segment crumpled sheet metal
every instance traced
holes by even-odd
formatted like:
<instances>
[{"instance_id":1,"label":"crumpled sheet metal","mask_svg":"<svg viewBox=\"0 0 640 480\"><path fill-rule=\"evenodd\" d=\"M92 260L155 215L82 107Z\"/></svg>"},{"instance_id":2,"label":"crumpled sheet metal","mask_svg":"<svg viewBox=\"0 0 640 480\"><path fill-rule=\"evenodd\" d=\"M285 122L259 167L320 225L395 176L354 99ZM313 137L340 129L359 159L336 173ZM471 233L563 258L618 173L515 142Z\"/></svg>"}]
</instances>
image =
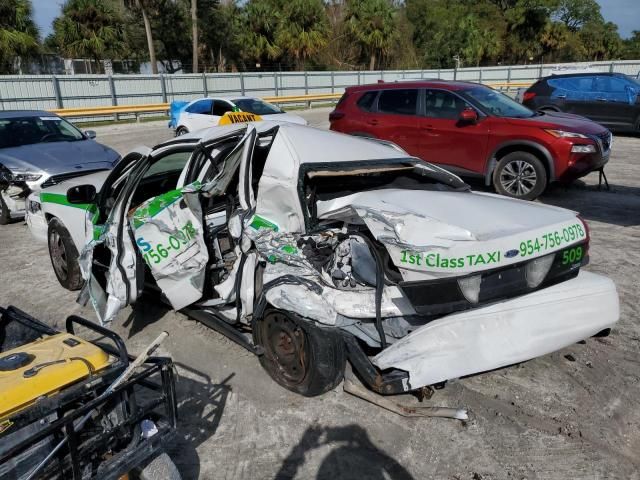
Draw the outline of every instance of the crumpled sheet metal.
<instances>
[{"instance_id":1,"label":"crumpled sheet metal","mask_svg":"<svg viewBox=\"0 0 640 480\"><path fill-rule=\"evenodd\" d=\"M426 324L382 351L372 361L379 369L396 368L409 372L412 389L463 376L514 364L553 352L591 336L614 325L619 320L619 303L615 285L609 278L581 270L576 278L526 295L480 308L449 315Z\"/></svg>"},{"instance_id":2,"label":"crumpled sheet metal","mask_svg":"<svg viewBox=\"0 0 640 480\"><path fill-rule=\"evenodd\" d=\"M107 325L112 322L118 313L127 304L126 287L119 275L115 276L111 275L107 278L106 290L103 290L97 280L93 275L92 270L94 248L101 244L105 244L111 252L111 261L110 270L117 268L115 264L117 256L114 239L107 233L108 225L99 239L89 242L83 249L79 256L78 261L82 277L85 282L77 300L81 305L85 305L90 301L102 325Z\"/></svg>"},{"instance_id":3,"label":"crumpled sheet metal","mask_svg":"<svg viewBox=\"0 0 640 480\"><path fill-rule=\"evenodd\" d=\"M186 189L170 192L146 201L136 209L133 215L133 226L136 243L154 278L174 309L178 310L199 300L202 296L206 266L209 259L207 248L204 241L201 206L197 195L198 187L193 185Z\"/></svg>"}]
</instances>

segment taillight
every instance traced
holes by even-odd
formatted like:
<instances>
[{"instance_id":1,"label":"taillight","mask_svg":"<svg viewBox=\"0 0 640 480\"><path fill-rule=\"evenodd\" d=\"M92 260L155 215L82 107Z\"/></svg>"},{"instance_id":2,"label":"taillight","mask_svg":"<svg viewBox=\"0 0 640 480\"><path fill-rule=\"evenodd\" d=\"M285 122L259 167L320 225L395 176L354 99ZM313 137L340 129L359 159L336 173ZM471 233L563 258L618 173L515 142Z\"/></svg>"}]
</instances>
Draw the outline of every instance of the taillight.
<instances>
[{"instance_id":1,"label":"taillight","mask_svg":"<svg viewBox=\"0 0 640 480\"><path fill-rule=\"evenodd\" d=\"M534 97L535 99L536 93L534 92L528 91L524 93L523 97L523 101L528 101L533 99Z\"/></svg>"},{"instance_id":2,"label":"taillight","mask_svg":"<svg viewBox=\"0 0 640 480\"><path fill-rule=\"evenodd\" d=\"M590 229L588 224L584 218L579 215L577 217L583 225L584 226L585 236L585 244L586 242L585 251L585 257L587 256L589 248L590 238Z\"/></svg>"},{"instance_id":3,"label":"taillight","mask_svg":"<svg viewBox=\"0 0 640 480\"><path fill-rule=\"evenodd\" d=\"M329 115L329 119L330 123L332 121L338 120L344 117L346 115L342 112L333 110Z\"/></svg>"}]
</instances>

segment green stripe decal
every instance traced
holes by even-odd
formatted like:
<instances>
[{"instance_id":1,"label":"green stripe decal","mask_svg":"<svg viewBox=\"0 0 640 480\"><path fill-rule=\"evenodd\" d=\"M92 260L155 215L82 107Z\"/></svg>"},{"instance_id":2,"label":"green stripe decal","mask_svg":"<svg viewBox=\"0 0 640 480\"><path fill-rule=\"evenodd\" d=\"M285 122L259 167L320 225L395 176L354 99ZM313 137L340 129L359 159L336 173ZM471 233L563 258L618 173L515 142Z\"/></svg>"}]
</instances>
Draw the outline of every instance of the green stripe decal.
<instances>
[{"instance_id":1,"label":"green stripe decal","mask_svg":"<svg viewBox=\"0 0 640 480\"><path fill-rule=\"evenodd\" d=\"M182 189L176 189L158 196L149 201L134 212L133 219L134 228L136 229L145 224L149 219L154 217L166 208L182 198Z\"/></svg>"},{"instance_id":2,"label":"green stripe decal","mask_svg":"<svg viewBox=\"0 0 640 480\"><path fill-rule=\"evenodd\" d=\"M258 230L261 228L265 228L270 229L276 232L279 230L278 226L274 223L258 215L254 215L250 225L254 229Z\"/></svg>"},{"instance_id":3,"label":"green stripe decal","mask_svg":"<svg viewBox=\"0 0 640 480\"><path fill-rule=\"evenodd\" d=\"M70 203L67 199L66 195L62 194L47 193L41 192L40 195L40 199L42 203L50 203L62 205L85 210L93 211L97 211L97 208L95 204L78 204Z\"/></svg>"}]
</instances>

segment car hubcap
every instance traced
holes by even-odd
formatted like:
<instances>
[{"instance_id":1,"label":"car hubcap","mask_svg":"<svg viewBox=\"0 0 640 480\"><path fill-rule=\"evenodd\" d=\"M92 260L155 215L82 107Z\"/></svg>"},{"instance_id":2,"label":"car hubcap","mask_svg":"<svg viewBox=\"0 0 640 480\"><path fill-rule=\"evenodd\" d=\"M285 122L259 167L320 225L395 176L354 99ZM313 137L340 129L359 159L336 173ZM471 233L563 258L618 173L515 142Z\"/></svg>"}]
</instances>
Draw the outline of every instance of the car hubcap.
<instances>
[{"instance_id":1,"label":"car hubcap","mask_svg":"<svg viewBox=\"0 0 640 480\"><path fill-rule=\"evenodd\" d=\"M263 330L265 341L265 345L266 354L279 368L282 379L287 383L291 385L297 385L306 377L306 370L305 336L303 331L293 322L284 315L279 313L270 313L263 319Z\"/></svg>"},{"instance_id":2,"label":"car hubcap","mask_svg":"<svg viewBox=\"0 0 640 480\"><path fill-rule=\"evenodd\" d=\"M505 191L514 196L522 196L528 194L534 189L537 182L537 175L534 167L526 161L520 160L514 160L505 165L500 174L500 182Z\"/></svg>"},{"instance_id":3,"label":"car hubcap","mask_svg":"<svg viewBox=\"0 0 640 480\"><path fill-rule=\"evenodd\" d=\"M65 246L58 232L53 231L50 235L49 240L50 257L51 256L53 267L59 278L66 280L67 276L67 263Z\"/></svg>"}]
</instances>

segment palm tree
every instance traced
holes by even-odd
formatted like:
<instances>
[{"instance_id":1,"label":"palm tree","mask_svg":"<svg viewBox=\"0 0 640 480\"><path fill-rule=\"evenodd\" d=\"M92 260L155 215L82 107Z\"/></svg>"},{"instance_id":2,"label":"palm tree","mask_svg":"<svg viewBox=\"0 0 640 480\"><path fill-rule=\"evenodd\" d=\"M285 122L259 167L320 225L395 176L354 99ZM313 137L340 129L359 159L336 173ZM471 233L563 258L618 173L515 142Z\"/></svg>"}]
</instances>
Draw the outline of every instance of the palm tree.
<instances>
[{"instance_id":1,"label":"palm tree","mask_svg":"<svg viewBox=\"0 0 640 480\"><path fill-rule=\"evenodd\" d=\"M246 5L243 11L243 31L241 35L241 43L243 46L243 56L255 61L259 61L266 57L273 60L281 55L281 49L276 43L275 39L280 21L280 14L276 6L272 0L250 0Z\"/></svg>"},{"instance_id":2,"label":"palm tree","mask_svg":"<svg viewBox=\"0 0 640 480\"><path fill-rule=\"evenodd\" d=\"M124 0L123 4L126 8L138 10L141 13L145 30L146 37L152 73L157 74L158 72L153 34L149 17L149 11L152 6L151 3L152 0Z\"/></svg>"},{"instance_id":3,"label":"palm tree","mask_svg":"<svg viewBox=\"0 0 640 480\"><path fill-rule=\"evenodd\" d=\"M322 0L289 0L283 10L282 19L276 37L276 42L282 49L290 54L295 60L297 70L303 70L304 61L317 53L327 45L329 32L328 19Z\"/></svg>"},{"instance_id":4,"label":"palm tree","mask_svg":"<svg viewBox=\"0 0 640 480\"><path fill-rule=\"evenodd\" d=\"M345 21L351 34L369 56L369 70L374 70L378 54L383 54L388 51L392 44L395 36L393 15L394 9L390 0L348 0L346 10Z\"/></svg>"},{"instance_id":5,"label":"palm tree","mask_svg":"<svg viewBox=\"0 0 640 480\"><path fill-rule=\"evenodd\" d=\"M37 52L39 47L38 30L32 18L32 6L30 0L2 0L0 3L0 74L13 73L16 60L22 56L27 56Z\"/></svg>"},{"instance_id":6,"label":"palm tree","mask_svg":"<svg viewBox=\"0 0 640 480\"><path fill-rule=\"evenodd\" d=\"M63 7L61 16L54 20L52 37L61 52L65 55L77 58L92 58L96 63L100 72L102 59L117 56L126 49L123 27L123 22L118 13L107 0L67 0Z\"/></svg>"}]
</instances>

